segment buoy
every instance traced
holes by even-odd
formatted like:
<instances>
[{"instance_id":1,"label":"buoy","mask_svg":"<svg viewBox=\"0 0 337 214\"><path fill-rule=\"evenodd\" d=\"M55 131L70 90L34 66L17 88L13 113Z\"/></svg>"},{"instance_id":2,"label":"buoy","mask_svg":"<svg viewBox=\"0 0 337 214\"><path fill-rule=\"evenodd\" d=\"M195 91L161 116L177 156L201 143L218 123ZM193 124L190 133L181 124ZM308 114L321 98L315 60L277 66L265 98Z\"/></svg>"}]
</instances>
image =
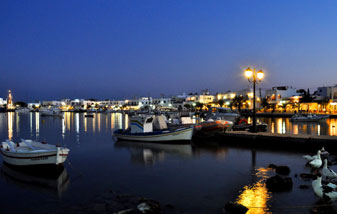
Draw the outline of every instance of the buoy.
<instances>
[{"instance_id":1,"label":"buoy","mask_svg":"<svg viewBox=\"0 0 337 214\"><path fill-rule=\"evenodd\" d=\"M248 122L247 120L243 118L244 119L240 119L238 123L238 125L245 124L249 123Z\"/></svg>"}]
</instances>

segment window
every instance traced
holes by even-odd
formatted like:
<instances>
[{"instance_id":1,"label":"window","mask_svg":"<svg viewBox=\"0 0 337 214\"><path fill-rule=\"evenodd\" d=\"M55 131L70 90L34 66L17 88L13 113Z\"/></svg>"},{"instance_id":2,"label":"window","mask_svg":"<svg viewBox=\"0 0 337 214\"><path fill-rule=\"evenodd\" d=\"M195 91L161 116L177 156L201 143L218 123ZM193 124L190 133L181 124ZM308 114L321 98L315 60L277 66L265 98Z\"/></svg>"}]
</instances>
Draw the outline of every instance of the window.
<instances>
[{"instance_id":1,"label":"window","mask_svg":"<svg viewBox=\"0 0 337 214\"><path fill-rule=\"evenodd\" d=\"M153 120L153 118L148 118L145 123L151 123Z\"/></svg>"}]
</instances>

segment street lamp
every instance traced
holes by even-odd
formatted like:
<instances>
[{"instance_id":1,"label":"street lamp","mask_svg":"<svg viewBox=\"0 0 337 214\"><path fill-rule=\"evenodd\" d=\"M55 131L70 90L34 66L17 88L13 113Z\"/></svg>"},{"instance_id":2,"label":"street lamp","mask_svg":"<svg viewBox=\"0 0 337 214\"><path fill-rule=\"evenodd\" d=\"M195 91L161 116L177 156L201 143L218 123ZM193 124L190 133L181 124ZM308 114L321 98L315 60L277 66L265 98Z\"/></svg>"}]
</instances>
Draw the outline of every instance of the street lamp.
<instances>
[{"instance_id":1,"label":"street lamp","mask_svg":"<svg viewBox=\"0 0 337 214\"><path fill-rule=\"evenodd\" d=\"M249 82L252 83L253 83L253 127L252 132L257 132L256 125L256 104L255 106L256 98L256 84L260 82L263 78L264 76L264 72L260 69L257 73L255 68L252 70L249 66L245 71L245 75Z\"/></svg>"}]
</instances>

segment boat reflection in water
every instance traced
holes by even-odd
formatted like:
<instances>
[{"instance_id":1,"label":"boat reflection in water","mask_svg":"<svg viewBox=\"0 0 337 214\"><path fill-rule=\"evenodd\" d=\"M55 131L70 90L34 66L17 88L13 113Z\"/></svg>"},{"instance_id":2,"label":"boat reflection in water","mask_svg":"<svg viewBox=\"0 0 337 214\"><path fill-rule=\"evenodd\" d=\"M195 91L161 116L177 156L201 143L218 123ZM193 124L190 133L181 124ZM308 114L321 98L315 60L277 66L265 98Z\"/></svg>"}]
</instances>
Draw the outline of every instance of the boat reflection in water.
<instances>
[{"instance_id":1,"label":"boat reflection in water","mask_svg":"<svg viewBox=\"0 0 337 214\"><path fill-rule=\"evenodd\" d=\"M55 168L49 169L47 168L41 169L41 167L21 167L10 165L4 162L1 169L1 176L7 183L11 183L21 188L43 193L54 196L60 198L67 189L70 181L66 168L62 167Z\"/></svg>"},{"instance_id":2,"label":"boat reflection in water","mask_svg":"<svg viewBox=\"0 0 337 214\"><path fill-rule=\"evenodd\" d=\"M239 196L237 200L238 203L243 205L249 208L247 214L267 214L271 213L267 205L268 200L272 197L270 191L269 193L266 186L265 181L268 177L267 173L268 173L269 169L263 168L259 168L256 173L255 175L259 180L254 184L250 186L245 186L243 191L242 192Z\"/></svg>"},{"instance_id":3,"label":"boat reflection in water","mask_svg":"<svg viewBox=\"0 0 337 214\"><path fill-rule=\"evenodd\" d=\"M182 145L174 144L176 145L154 143L140 142L118 141L115 144L115 148L126 148L130 151L131 155L131 160L135 163L139 163L147 165L152 165L158 161L163 161L166 157L167 154L173 155L177 155L181 157L192 157L193 154L191 145L184 144Z\"/></svg>"}]
</instances>

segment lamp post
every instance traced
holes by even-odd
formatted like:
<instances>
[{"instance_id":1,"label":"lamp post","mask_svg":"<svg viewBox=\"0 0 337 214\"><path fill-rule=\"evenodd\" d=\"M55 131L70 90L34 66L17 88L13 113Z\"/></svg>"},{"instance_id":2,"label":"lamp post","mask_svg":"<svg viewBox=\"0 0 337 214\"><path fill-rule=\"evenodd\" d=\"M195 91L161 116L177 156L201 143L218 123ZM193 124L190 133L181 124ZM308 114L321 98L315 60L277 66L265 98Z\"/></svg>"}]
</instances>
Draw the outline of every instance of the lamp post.
<instances>
[{"instance_id":1,"label":"lamp post","mask_svg":"<svg viewBox=\"0 0 337 214\"><path fill-rule=\"evenodd\" d=\"M252 132L257 132L256 125L256 89L256 84L260 82L261 82L264 76L264 72L261 70L260 69L257 73L255 68L252 70L249 66L245 71L245 75L249 82L252 83L253 83L253 127Z\"/></svg>"}]
</instances>

